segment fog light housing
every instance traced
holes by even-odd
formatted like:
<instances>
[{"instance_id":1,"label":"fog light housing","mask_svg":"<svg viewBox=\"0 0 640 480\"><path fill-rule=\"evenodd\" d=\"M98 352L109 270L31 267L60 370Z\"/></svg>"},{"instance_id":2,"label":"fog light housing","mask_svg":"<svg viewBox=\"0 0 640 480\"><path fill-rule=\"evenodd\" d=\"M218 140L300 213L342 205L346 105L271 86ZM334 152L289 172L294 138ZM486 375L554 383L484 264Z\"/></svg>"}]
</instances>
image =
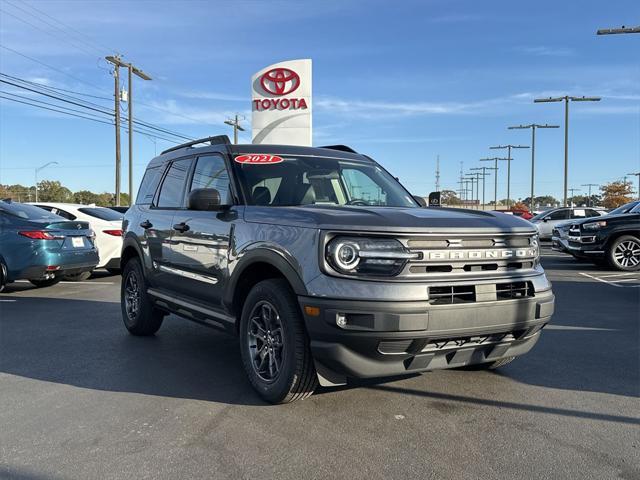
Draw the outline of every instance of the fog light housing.
<instances>
[{"instance_id":1,"label":"fog light housing","mask_svg":"<svg viewBox=\"0 0 640 480\"><path fill-rule=\"evenodd\" d=\"M347 319L345 314L343 313L337 313L336 316L336 323L339 327L343 328L347 326Z\"/></svg>"}]
</instances>

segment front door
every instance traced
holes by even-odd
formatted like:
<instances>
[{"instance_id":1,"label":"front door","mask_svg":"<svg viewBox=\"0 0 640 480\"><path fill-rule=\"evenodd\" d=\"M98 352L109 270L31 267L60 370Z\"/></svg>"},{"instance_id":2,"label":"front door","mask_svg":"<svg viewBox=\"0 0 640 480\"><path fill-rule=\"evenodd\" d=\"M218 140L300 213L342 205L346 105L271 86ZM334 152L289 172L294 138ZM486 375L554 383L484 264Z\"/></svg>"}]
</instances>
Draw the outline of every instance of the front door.
<instances>
[{"instance_id":1,"label":"front door","mask_svg":"<svg viewBox=\"0 0 640 480\"><path fill-rule=\"evenodd\" d=\"M219 211L200 211L184 210L177 212L174 218L174 230L172 236L172 267L180 271L181 279L173 287L176 291L215 308L221 308L222 294L227 274L228 251L234 223L238 216L238 207L232 207ZM228 205L232 204L230 192L229 176L223 156L215 154L207 154L197 158L191 181L187 192L200 188L212 188L218 190L222 203Z\"/></svg>"}]
</instances>

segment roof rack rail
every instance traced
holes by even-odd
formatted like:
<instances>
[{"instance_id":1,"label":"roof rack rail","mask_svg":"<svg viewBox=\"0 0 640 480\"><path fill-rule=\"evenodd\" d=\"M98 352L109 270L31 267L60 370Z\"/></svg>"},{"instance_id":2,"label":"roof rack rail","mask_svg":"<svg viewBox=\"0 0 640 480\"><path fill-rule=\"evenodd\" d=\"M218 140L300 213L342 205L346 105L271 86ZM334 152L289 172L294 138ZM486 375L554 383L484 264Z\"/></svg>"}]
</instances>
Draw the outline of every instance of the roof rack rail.
<instances>
[{"instance_id":1,"label":"roof rack rail","mask_svg":"<svg viewBox=\"0 0 640 480\"><path fill-rule=\"evenodd\" d=\"M323 146L318 148L322 148L335 150L352 153L359 153L350 147L345 145L330 145L328 146Z\"/></svg>"},{"instance_id":2,"label":"roof rack rail","mask_svg":"<svg viewBox=\"0 0 640 480\"><path fill-rule=\"evenodd\" d=\"M170 148L161 152L162 155L170 152L185 148L191 147L198 144L202 143L209 142L210 145L227 144L227 145L231 143L229 137L226 135L220 135L216 136L211 136L181 144Z\"/></svg>"}]
</instances>

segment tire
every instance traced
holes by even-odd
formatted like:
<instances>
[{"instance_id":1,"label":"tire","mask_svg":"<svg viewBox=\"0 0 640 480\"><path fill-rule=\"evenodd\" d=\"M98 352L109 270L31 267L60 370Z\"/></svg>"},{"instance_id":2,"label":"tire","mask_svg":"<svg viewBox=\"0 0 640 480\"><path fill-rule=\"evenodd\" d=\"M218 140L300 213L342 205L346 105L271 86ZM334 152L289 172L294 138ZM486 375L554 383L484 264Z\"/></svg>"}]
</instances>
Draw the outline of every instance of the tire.
<instances>
[{"instance_id":1,"label":"tire","mask_svg":"<svg viewBox=\"0 0 640 480\"><path fill-rule=\"evenodd\" d=\"M120 268L106 268L107 272L112 275L121 275L122 272Z\"/></svg>"},{"instance_id":2,"label":"tire","mask_svg":"<svg viewBox=\"0 0 640 480\"><path fill-rule=\"evenodd\" d=\"M281 279L269 279L256 284L251 290L244 304L239 331L240 350L243 364L251 385L265 401L275 404L283 404L306 398L312 394L317 385L317 377L303 319L294 294L286 281ZM265 352L264 356L257 354L258 350Z\"/></svg>"},{"instance_id":3,"label":"tire","mask_svg":"<svg viewBox=\"0 0 640 480\"><path fill-rule=\"evenodd\" d=\"M60 277L54 277L53 279L39 280L29 280L29 282L38 288L42 288L52 286L60 282L63 279Z\"/></svg>"},{"instance_id":4,"label":"tire","mask_svg":"<svg viewBox=\"0 0 640 480\"><path fill-rule=\"evenodd\" d=\"M462 370L476 371L483 370L493 370L499 368L508 364L512 362L516 357L512 356L510 357L506 357L502 359L492 362L476 364L466 366L459 368Z\"/></svg>"},{"instance_id":5,"label":"tire","mask_svg":"<svg viewBox=\"0 0 640 480\"><path fill-rule=\"evenodd\" d=\"M609 247L606 254L607 263L612 268L623 271L640 271L640 238L630 235L623 235L614 240Z\"/></svg>"},{"instance_id":6,"label":"tire","mask_svg":"<svg viewBox=\"0 0 640 480\"><path fill-rule=\"evenodd\" d=\"M91 276L92 275L92 271L86 271L88 272L83 272L75 274L68 275L64 275L64 280L75 282L88 280Z\"/></svg>"},{"instance_id":7,"label":"tire","mask_svg":"<svg viewBox=\"0 0 640 480\"><path fill-rule=\"evenodd\" d=\"M2 260L0 260L0 292L2 292L5 288L7 283L8 271L6 266Z\"/></svg>"},{"instance_id":8,"label":"tire","mask_svg":"<svg viewBox=\"0 0 640 480\"><path fill-rule=\"evenodd\" d=\"M155 307L151 301L147 293L147 286L141 264L138 258L132 258L125 266L123 272L123 279L121 283L121 308L123 320L126 328L132 335L141 336L149 336L155 334L162 324L165 313Z\"/></svg>"}]
</instances>

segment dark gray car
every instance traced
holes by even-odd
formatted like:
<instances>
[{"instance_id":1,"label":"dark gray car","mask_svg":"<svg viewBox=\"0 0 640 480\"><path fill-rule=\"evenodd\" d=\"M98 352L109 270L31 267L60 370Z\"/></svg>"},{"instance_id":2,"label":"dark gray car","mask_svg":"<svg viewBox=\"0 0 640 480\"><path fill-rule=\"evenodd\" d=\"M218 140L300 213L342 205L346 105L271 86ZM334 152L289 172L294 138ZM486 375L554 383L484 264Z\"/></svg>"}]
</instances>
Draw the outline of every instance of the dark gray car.
<instances>
[{"instance_id":1,"label":"dark gray car","mask_svg":"<svg viewBox=\"0 0 640 480\"><path fill-rule=\"evenodd\" d=\"M537 234L532 224L516 217L477 211L421 207L396 179L370 158L343 146L319 148L270 145L231 145L223 135L177 147L150 161L135 204L126 213L124 224L122 307L125 326L135 335L154 335L167 312L224 330L238 337L242 360L251 383L263 398L278 404L309 396L317 385L340 385L355 377L378 377L473 365L495 368L532 349L553 312L555 296L540 264Z\"/></svg>"}]
</instances>

